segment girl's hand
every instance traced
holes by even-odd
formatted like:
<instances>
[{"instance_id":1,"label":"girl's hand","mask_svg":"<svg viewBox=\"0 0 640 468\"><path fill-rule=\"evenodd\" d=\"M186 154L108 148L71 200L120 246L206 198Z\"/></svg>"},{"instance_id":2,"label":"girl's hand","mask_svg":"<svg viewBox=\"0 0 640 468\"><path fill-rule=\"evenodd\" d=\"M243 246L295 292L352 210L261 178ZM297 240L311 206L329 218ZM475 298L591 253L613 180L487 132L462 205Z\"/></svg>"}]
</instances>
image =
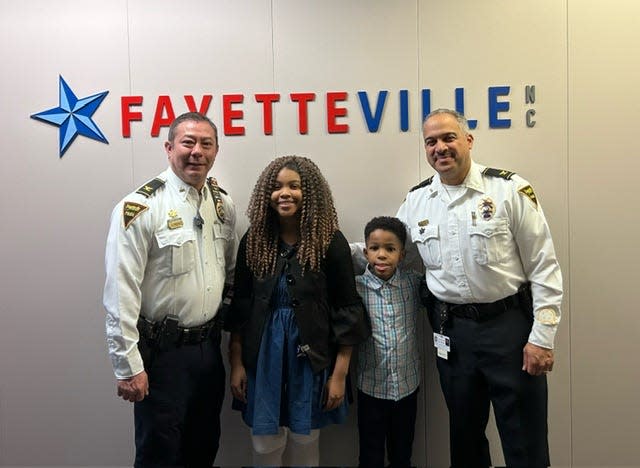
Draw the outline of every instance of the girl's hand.
<instances>
[{"instance_id":1,"label":"girl's hand","mask_svg":"<svg viewBox=\"0 0 640 468\"><path fill-rule=\"evenodd\" d=\"M333 375L328 380L325 386L326 401L324 407L325 411L330 411L340 406L343 402L345 395L345 388L346 378Z\"/></svg>"},{"instance_id":2,"label":"girl's hand","mask_svg":"<svg viewBox=\"0 0 640 468\"><path fill-rule=\"evenodd\" d=\"M247 377L245 367L241 364L233 364L231 367L230 381L231 391L234 397L235 398L245 403L247 402L246 396L247 384Z\"/></svg>"}]
</instances>

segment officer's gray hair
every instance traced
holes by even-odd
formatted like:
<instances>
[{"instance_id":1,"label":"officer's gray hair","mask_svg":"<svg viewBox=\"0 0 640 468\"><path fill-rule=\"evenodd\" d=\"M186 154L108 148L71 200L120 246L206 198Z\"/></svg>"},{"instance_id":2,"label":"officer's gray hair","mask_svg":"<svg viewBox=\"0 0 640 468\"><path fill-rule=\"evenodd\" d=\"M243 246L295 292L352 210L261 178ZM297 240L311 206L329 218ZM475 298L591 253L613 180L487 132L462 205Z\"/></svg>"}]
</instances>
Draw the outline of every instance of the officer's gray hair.
<instances>
[{"instance_id":1,"label":"officer's gray hair","mask_svg":"<svg viewBox=\"0 0 640 468\"><path fill-rule=\"evenodd\" d=\"M168 137L168 141L172 143L175 137L175 132L177 127L182 123L187 121L204 122L208 123L214 130L216 147L218 144L218 130L215 124L206 116L202 114L195 112L188 112L180 115L174 119L169 128Z\"/></svg>"},{"instance_id":2,"label":"officer's gray hair","mask_svg":"<svg viewBox=\"0 0 640 468\"><path fill-rule=\"evenodd\" d=\"M440 108L430 112L425 118L423 122L423 128L427 121L427 120L436 115L441 114L446 114L450 115L455 118L464 134L469 134L470 132L468 122L464 115L457 111L445 108Z\"/></svg>"}]
</instances>

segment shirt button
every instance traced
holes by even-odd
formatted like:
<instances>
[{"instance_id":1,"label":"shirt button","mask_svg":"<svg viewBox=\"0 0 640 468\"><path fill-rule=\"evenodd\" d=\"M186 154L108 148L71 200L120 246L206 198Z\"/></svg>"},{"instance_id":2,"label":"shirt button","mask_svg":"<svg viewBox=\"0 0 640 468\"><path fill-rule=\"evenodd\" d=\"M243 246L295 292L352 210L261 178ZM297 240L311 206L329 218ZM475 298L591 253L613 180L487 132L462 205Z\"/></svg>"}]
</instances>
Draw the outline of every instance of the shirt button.
<instances>
[{"instance_id":1,"label":"shirt button","mask_svg":"<svg viewBox=\"0 0 640 468\"><path fill-rule=\"evenodd\" d=\"M300 303L297 299L293 299L291 302L291 303L293 307L297 307L301 304Z\"/></svg>"}]
</instances>

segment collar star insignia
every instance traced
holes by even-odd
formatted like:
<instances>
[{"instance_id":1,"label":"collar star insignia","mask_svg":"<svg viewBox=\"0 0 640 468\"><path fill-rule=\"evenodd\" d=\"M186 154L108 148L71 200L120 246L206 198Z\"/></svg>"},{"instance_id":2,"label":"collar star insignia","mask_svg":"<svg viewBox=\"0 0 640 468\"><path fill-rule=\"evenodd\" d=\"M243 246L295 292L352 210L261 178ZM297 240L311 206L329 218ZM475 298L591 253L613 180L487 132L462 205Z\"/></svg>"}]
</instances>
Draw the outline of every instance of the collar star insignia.
<instances>
[{"instance_id":1,"label":"collar star insignia","mask_svg":"<svg viewBox=\"0 0 640 468\"><path fill-rule=\"evenodd\" d=\"M101 92L84 98L78 99L63 78L59 75L59 106L31 115L31 118L45 122L59 127L59 157L61 158L78 135L84 136L108 144L107 140L93 120L92 116L107 95L108 91Z\"/></svg>"}]
</instances>

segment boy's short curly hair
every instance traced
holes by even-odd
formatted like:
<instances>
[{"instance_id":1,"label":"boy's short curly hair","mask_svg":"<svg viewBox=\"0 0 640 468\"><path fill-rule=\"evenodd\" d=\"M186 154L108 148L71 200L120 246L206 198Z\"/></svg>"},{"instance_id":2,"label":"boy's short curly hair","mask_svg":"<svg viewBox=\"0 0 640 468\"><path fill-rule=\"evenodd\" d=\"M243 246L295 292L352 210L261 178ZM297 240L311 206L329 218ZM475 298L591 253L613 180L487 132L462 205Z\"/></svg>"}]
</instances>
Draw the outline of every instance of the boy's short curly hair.
<instances>
[{"instance_id":1,"label":"boy's short curly hair","mask_svg":"<svg viewBox=\"0 0 640 468\"><path fill-rule=\"evenodd\" d=\"M394 233L400 241L402 246L404 247L407 239L407 234L405 225L397 217L383 216L379 216L372 219L367 223L364 229L365 244L367 242L370 235L374 230L380 229Z\"/></svg>"}]
</instances>

